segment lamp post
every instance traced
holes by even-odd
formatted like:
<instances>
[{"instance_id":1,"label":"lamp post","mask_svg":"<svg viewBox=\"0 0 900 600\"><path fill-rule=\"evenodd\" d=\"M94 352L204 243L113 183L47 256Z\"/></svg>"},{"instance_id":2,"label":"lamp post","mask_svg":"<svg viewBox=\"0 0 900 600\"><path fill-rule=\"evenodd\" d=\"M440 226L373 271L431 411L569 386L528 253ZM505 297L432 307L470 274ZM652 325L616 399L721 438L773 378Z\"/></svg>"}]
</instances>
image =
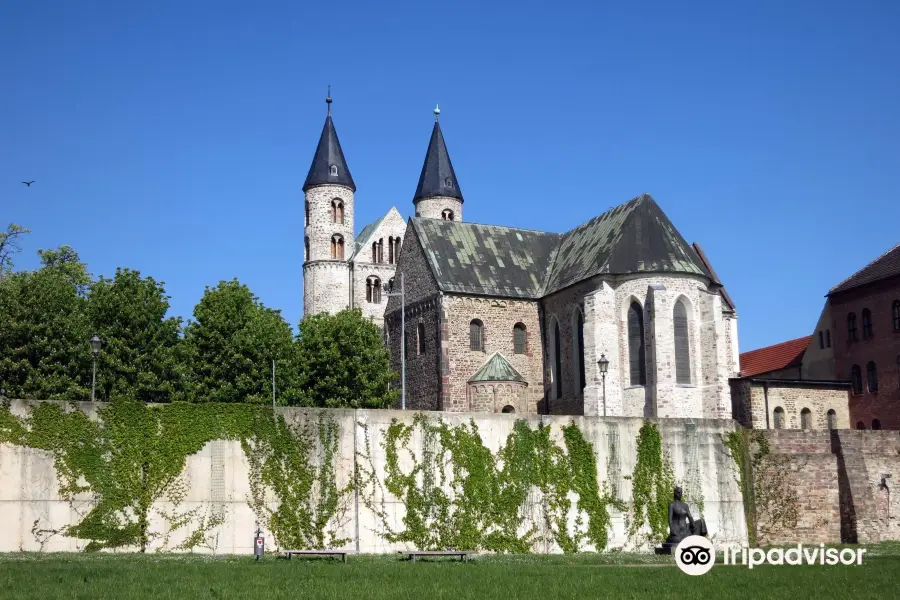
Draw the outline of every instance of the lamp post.
<instances>
[{"instance_id":1,"label":"lamp post","mask_svg":"<svg viewBox=\"0 0 900 600\"><path fill-rule=\"evenodd\" d=\"M399 296L401 301L401 407L404 411L406 407L406 384L405 377L406 371L405 366L405 341L406 337L405 326L405 275L402 271L400 274L400 293L390 293L393 289L393 277L388 284L383 284L383 288L387 297Z\"/></svg>"},{"instance_id":2,"label":"lamp post","mask_svg":"<svg viewBox=\"0 0 900 600\"><path fill-rule=\"evenodd\" d=\"M603 416L606 417L606 403L605 382L606 374L608 369L609 363L608 359L605 358L605 354L601 354L600 358L597 362L602 379L603 397Z\"/></svg>"},{"instance_id":3,"label":"lamp post","mask_svg":"<svg viewBox=\"0 0 900 600\"><path fill-rule=\"evenodd\" d=\"M93 367L92 388L91 401L95 402L96 374L96 362L102 347L102 341L96 333L89 341L90 343L93 360Z\"/></svg>"}]
</instances>

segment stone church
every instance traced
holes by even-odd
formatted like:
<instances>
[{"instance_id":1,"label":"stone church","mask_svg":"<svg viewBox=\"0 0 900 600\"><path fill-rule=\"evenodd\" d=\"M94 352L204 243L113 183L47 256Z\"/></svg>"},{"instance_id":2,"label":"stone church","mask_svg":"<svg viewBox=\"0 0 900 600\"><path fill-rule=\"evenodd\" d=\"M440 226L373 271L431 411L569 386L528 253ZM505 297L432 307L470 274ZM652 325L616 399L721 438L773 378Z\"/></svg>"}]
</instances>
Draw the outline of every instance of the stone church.
<instances>
[{"instance_id":1,"label":"stone church","mask_svg":"<svg viewBox=\"0 0 900 600\"><path fill-rule=\"evenodd\" d=\"M700 246L688 244L653 199L645 193L563 234L464 222L463 197L443 136L436 109L432 134L414 197L415 215L405 223L395 207L354 238L353 199L355 188L331 119L330 110L305 184L306 210L304 281L304 313L335 312L351 305L382 325L395 365L400 370L400 335L406 335L407 408L425 410L571 414L646 417L732 418L730 379L739 375L736 309ZM400 298L382 294L380 285L403 272L406 284L406 331L401 333ZM598 365L601 360L608 366L604 375Z\"/></svg>"}]
</instances>

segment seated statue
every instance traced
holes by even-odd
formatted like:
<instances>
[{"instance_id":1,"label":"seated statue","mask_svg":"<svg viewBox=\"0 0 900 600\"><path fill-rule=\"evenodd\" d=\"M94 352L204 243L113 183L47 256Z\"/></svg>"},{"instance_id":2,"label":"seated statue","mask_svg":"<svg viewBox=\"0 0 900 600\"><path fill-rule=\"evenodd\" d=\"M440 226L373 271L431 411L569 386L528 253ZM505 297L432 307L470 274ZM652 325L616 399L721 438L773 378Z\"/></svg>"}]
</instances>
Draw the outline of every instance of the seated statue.
<instances>
[{"instance_id":1,"label":"seated statue","mask_svg":"<svg viewBox=\"0 0 900 600\"><path fill-rule=\"evenodd\" d=\"M672 550L685 538L691 535L699 535L706 536L707 532L705 524L702 519L694 520L687 505L682 499L682 490L679 486L674 488L674 500L669 504L668 517L670 534L660 549L662 554L671 554Z\"/></svg>"}]
</instances>

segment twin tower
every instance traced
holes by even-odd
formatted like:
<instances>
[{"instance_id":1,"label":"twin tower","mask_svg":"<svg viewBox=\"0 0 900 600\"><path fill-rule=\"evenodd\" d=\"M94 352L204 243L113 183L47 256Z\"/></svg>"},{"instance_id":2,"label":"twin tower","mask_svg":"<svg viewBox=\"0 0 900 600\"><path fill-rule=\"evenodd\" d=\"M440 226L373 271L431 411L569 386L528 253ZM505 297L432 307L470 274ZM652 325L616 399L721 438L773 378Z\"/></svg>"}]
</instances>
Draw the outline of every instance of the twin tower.
<instances>
[{"instance_id":1,"label":"twin tower","mask_svg":"<svg viewBox=\"0 0 900 600\"><path fill-rule=\"evenodd\" d=\"M327 117L303 189L305 196L305 248L303 268L304 282L304 315L326 312L334 313L349 307L362 309L364 315L381 326L388 297L382 293L382 283L388 282L395 272L406 229L406 222L394 206L384 216L364 227L358 236L354 236L354 195L356 188L338 139L331 114L332 100L329 93ZM413 201L416 217L461 221L463 198L446 146L438 119L440 111L435 107L435 122Z\"/></svg>"}]
</instances>

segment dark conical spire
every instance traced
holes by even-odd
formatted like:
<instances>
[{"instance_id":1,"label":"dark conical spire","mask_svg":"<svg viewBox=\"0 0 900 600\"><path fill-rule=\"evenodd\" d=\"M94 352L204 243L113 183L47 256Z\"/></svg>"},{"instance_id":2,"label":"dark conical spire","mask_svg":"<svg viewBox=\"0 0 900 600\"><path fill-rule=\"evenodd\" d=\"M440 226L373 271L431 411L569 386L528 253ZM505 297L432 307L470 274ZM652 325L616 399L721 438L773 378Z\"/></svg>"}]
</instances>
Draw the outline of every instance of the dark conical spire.
<instances>
[{"instance_id":1,"label":"dark conical spire","mask_svg":"<svg viewBox=\"0 0 900 600\"><path fill-rule=\"evenodd\" d=\"M355 192L356 188L343 154L334 126L331 115L331 108L330 85L329 92L326 102L328 106L328 112L321 136L309 171L303 187L304 192L313 187L325 184L345 185Z\"/></svg>"},{"instance_id":2,"label":"dark conical spire","mask_svg":"<svg viewBox=\"0 0 900 600\"><path fill-rule=\"evenodd\" d=\"M440 112L439 108L435 108L435 121L433 130L413 202L423 199L437 196L455 198L462 202L463 198L446 146L439 123L438 116Z\"/></svg>"}]
</instances>

